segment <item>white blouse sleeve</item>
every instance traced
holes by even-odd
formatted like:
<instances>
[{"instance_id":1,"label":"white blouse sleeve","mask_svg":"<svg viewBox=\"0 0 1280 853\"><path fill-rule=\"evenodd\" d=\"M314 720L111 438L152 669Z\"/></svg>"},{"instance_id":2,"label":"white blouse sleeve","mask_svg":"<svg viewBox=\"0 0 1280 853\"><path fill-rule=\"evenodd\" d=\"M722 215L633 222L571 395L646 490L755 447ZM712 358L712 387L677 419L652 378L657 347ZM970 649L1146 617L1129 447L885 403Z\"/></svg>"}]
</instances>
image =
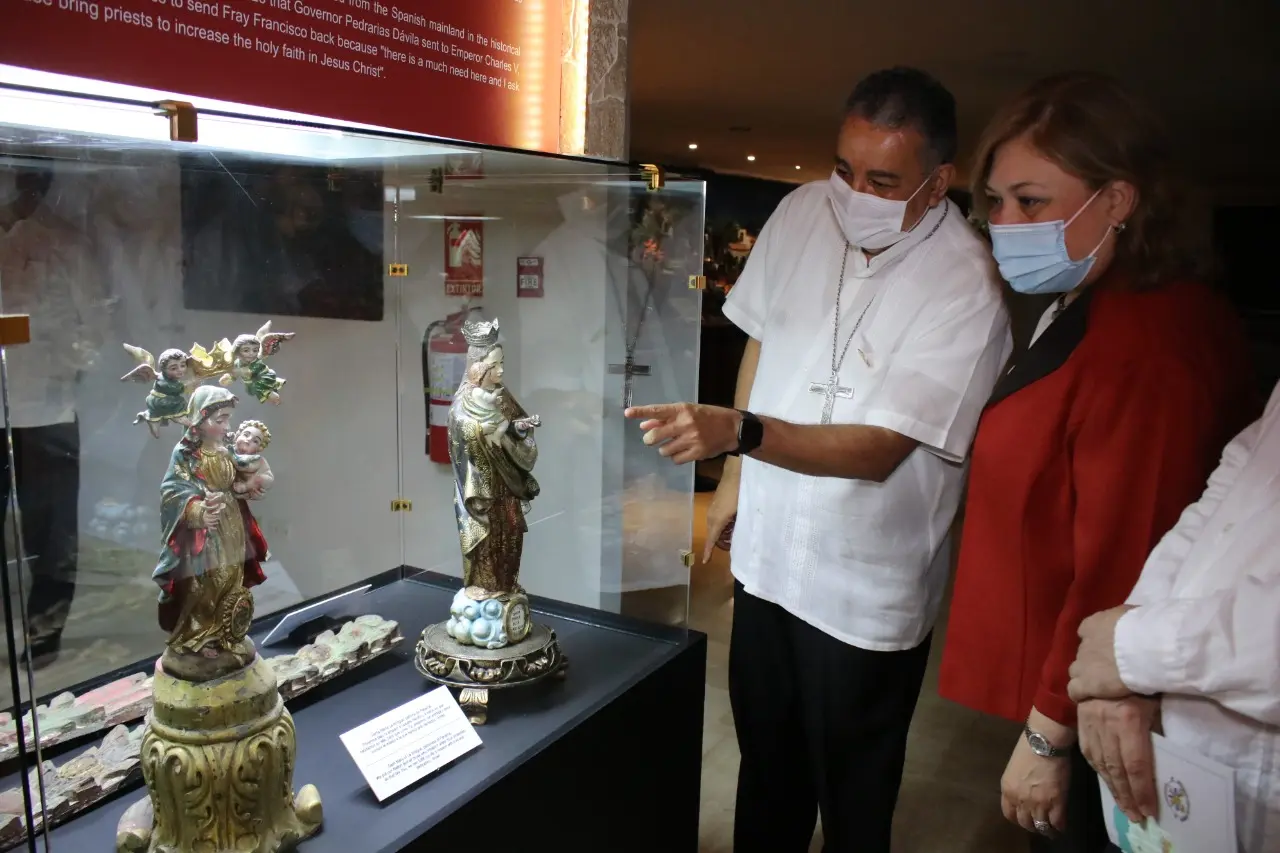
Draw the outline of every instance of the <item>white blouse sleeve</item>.
<instances>
[{"instance_id":1,"label":"white blouse sleeve","mask_svg":"<svg viewBox=\"0 0 1280 853\"><path fill-rule=\"evenodd\" d=\"M1252 453L1261 430L1261 421L1256 421L1240 433L1225 448L1219 465L1210 475L1206 489L1198 500L1186 508L1173 528L1159 541L1148 558L1137 582L1126 603L1139 606L1168 598L1179 569L1211 518L1235 482L1239 473Z\"/></svg>"},{"instance_id":2,"label":"white blouse sleeve","mask_svg":"<svg viewBox=\"0 0 1280 853\"><path fill-rule=\"evenodd\" d=\"M1231 529L1230 535L1264 543L1266 547L1245 549L1240 558L1248 564L1214 566L1238 579L1219 591L1204 595L1173 597L1174 584L1186 558L1246 466L1280 466L1280 449L1261 443L1262 428L1273 412L1249 427L1229 444L1201 499L1191 506L1153 552L1129 601L1137 606L1121 617L1115 628L1114 651L1120 677L1129 689L1142 694L1166 693L1205 697L1232 711L1266 724L1280 725L1280 527L1269 513L1261 512ZM1268 409L1280 403L1279 390Z\"/></svg>"},{"instance_id":3,"label":"white blouse sleeve","mask_svg":"<svg viewBox=\"0 0 1280 853\"><path fill-rule=\"evenodd\" d=\"M1280 541L1269 560L1244 574L1232 588L1199 598L1176 598L1141 606L1123 615L1115 627L1115 656L1121 679L1129 689L1142 694L1165 693L1207 697L1231 711L1270 725L1280 725Z\"/></svg>"}]
</instances>

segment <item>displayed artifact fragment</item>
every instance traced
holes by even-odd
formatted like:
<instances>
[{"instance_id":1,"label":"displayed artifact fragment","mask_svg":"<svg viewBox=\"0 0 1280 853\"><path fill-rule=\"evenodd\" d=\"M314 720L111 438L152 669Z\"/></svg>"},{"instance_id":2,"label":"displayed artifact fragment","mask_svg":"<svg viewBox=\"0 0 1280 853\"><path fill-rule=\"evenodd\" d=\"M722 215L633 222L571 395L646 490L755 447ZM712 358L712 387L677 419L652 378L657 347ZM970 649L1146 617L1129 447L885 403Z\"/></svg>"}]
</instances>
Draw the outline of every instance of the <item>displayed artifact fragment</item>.
<instances>
[{"instance_id":1,"label":"displayed artifact fragment","mask_svg":"<svg viewBox=\"0 0 1280 853\"><path fill-rule=\"evenodd\" d=\"M94 805L140 777L139 755L144 725L130 729L117 725L100 745L62 763L44 762L48 825L57 826ZM395 648L403 640L397 622L366 614L342 625L337 632L326 631L294 654L275 656L266 661L275 673L281 697L287 702L338 676L356 668ZM21 787L0 792L0 850L12 848L27 838ZM141 718L151 706L152 677L138 674L85 694L74 702L88 706L90 696L145 695L145 705L140 698L133 707L140 708L129 720ZM29 780L31 793L37 798L34 816L37 830L42 826L38 783L33 770ZM45 734L43 715L41 719L41 735ZM57 705L65 693L49 705Z\"/></svg>"},{"instance_id":2,"label":"displayed artifact fragment","mask_svg":"<svg viewBox=\"0 0 1280 853\"><path fill-rule=\"evenodd\" d=\"M290 849L317 830L323 818L316 787L304 786L295 797L292 782L296 745L295 726L278 690L275 672L257 652L248 635L253 615L253 598L248 588L263 582L262 562L268 558L267 542L248 504L264 493L260 485L236 492L236 483L260 471L247 469L246 457L228 445L237 397L227 388L203 384L191 392L184 419L186 431L173 450L161 487L161 551L152 577L160 587L158 615L161 628L168 632L165 650L155 667L152 705L141 740L141 768L149 795L126 812L117 827L117 850L157 853L272 853ZM239 378L260 401L278 403L282 381L260 360L292 335L272 335L267 323L251 341L237 337L231 368L218 379L224 386Z\"/></svg>"},{"instance_id":3,"label":"displayed artifact fragment","mask_svg":"<svg viewBox=\"0 0 1280 853\"><path fill-rule=\"evenodd\" d=\"M398 623L375 615L364 615L342 625L336 633L328 629L317 636L314 642L303 647L294 654L271 657L267 662L275 673L280 695L288 701L391 650L402 641Z\"/></svg>"},{"instance_id":4,"label":"displayed artifact fragment","mask_svg":"<svg viewBox=\"0 0 1280 853\"><path fill-rule=\"evenodd\" d=\"M533 623L527 595L519 583L520 562L530 502L539 495L539 484L531 473L538 453L533 432L541 425L539 416L526 413L504 385L504 354L497 321L471 320L461 330L468 346L466 371L451 404L448 420L449 453L455 479L454 508L462 554L463 586L454 597L447 621L426 627L415 649L415 664L420 673L432 681L462 688L459 701L474 724L487 720L488 690L528 683L563 672L566 662L551 628Z\"/></svg>"},{"instance_id":5,"label":"displayed artifact fragment","mask_svg":"<svg viewBox=\"0 0 1280 853\"><path fill-rule=\"evenodd\" d=\"M342 625L337 633L326 631L295 653L268 658L267 663L275 671L281 694L287 701L392 649L402 641L397 622L366 614ZM136 673L76 696L68 691L58 695L46 705L37 706L36 711L41 747L45 749L123 724L131 723L145 716L152 704L153 677L146 673ZM0 713L0 761L10 760L18 755L17 727L10 713ZM31 712L23 716L24 743L32 746Z\"/></svg>"},{"instance_id":6,"label":"displayed artifact fragment","mask_svg":"<svg viewBox=\"0 0 1280 853\"><path fill-rule=\"evenodd\" d=\"M140 719L151 708L152 678L144 673L138 673L89 691L78 697L68 692L57 695L46 705L37 706L35 711L40 737L40 746L46 748L93 732ZM0 762L16 757L18 753L17 729L11 714L3 713L0 717ZM33 730L30 710L22 719L24 741L31 749Z\"/></svg>"},{"instance_id":7,"label":"displayed artifact fragment","mask_svg":"<svg viewBox=\"0 0 1280 853\"><path fill-rule=\"evenodd\" d=\"M107 797L136 775L140 757L140 747L145 727L140 725L131 730L123 726L114 727L100 745L89 749L61 765L48 761L43 764L44 812L51 826L56 825ZM0 848L8 849L24 841L28 834L23 817L23 800L21 787L0 792ZM29 788L33 796L33 813L36 831L43 826L39 799L40 784L35 767L28 774Z\"/></svg>"}]
</instances>

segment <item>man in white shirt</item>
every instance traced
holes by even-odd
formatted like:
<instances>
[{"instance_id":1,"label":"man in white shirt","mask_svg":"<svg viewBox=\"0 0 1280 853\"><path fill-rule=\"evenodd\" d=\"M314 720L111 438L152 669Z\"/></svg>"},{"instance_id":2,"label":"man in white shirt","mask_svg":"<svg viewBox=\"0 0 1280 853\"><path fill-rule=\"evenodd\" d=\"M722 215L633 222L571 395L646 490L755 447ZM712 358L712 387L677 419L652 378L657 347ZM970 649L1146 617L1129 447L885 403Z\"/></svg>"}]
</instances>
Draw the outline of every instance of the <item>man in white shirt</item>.
<instances>
[{"instance_id":1,"label":"man in white shirt","mask_svg":"<svg viewBox=\"0 0 1280 853\"><path fill-rule=\"evenodd\" d=\"M1090 617L1080 626L1081 646L1071 670L1070 696L1079 703L1080 747L1114 793L1119 806L1135 820L1158 814L1159 800L1152 772L1152 724L1158 714L1164 736L1235 769L1238 846L1241 853L1271 853L1280 849L1280 386L1276 388L1262 417L1229 443L1201 498L1189 507L1153 550L1126 605Z\"/></svg>"},{"instance_id":2,"label":"man in white shirt","mask_svg":"<svg viewBox=\"0 0 1280 853\"><path fill-rule=\"evenodd\" d=\"M684 403L632 408L648 442L677 463L732 453L708 516L708 541L713 544L734 520L731 559L736 580L730 668L731 699L741 754L734 839L736 853L806 852L820 811L826 852L887 853L906 742L949 569L947 537L961 494L963 466L980 413L1011 347L1008 319L989 252L945 195L954 173L956 126L954 99L940 83L921 71L900 68L874 73L859 83L847 102L831 180L802 186L784 200L764 228L723 312L750 336L739 374L735 403L740 410Z\"/></svg>"},{"instance_id":3,"label":"man in white shirt","mask_svg":"<svg viewBox=\"0 0 1280 853\"><path fill-rule=\"evenodd\" d=\"M5 384L24 548L32 578L27 602L29 651L34 667L45 667L56 659L75 590L78 558L78 514L80 463L80 438L75 395L79 375L98 351L105 300L99 290L84 232L54 212L54 172L34 159L21 166L0 163L0 297L6 313L30 315L31 341L5 350ZM0 453L0 520L9 511L10 491L9 453Z\"/></svg>"}]
</instances>

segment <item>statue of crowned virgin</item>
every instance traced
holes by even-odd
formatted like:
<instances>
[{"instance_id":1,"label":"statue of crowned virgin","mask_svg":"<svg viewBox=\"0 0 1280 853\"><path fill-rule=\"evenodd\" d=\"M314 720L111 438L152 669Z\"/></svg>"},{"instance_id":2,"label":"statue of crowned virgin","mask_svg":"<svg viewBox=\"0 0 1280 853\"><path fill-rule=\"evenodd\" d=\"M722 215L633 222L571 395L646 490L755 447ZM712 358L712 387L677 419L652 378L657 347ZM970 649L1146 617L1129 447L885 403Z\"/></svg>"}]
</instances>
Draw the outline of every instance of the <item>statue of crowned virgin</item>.
<instances>
[{"instance_id":1,"label":"statue of crowned virgin","mask_svg":"<svg viewBox=\"0 0 1280 853\"><path fill-rule=\"evenodd\" d=\"M468 345L466 374L454 397L448 419L449 450L455 479L454 506L463 560L464 587L455 595L446 631L457 643L495 650L524 640L530 630L528 599L519 583L523 538L528 529L525 517L540 488L531 472L539 454L533 433L540 424L539 416L527 414L504 384L504 354L497 321L469 321L461 330Z\"/></svg>"},{"instance_id":2,"label":"statue of crowned virgin","mask_svg":"<svg viewBox=\"0 0 1280 853\"><path fill-rule=\"evenodd\" d=\"M449 453L454 475L454 511L462 555L463 587L453 596L448 621L426 626L415 649L415 666L426 679L462 689L457 700L474 725L487 721L489 690L531 684L553 675L563 679L567 662L551 627L533 622L529 599L519 581L527 514L541 487L531 473L539 454L533 433L542 426L539 416L529 414L517 401L504 382L504 350L500 342L498 321L472 320L461 328L468 347L465 373L452 402L448 418Z\"/></svg>"}]
</instances>

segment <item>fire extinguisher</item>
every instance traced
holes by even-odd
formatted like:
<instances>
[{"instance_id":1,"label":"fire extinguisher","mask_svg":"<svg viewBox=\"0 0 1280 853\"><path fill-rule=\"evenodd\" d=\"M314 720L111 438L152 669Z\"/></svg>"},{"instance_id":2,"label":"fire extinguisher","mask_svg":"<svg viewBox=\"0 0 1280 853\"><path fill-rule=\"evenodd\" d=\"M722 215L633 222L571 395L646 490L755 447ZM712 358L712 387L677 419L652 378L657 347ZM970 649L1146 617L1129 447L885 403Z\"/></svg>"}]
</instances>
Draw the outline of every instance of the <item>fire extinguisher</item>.
<instances>
[{"instance_id":1,"label":"fire extinguisher","mask_svg":"<svg viewBox=\"0 0 1280 853\"><path fill-rule=\"evenodd\" d=\"M454 395L465 374L468 347L462 332L463 325L471 313L480 311L479 306L466 308L430 324L425 331L422 344L423 375L426 381L425 395L427 412L426 453L432 462L450 464L447 428L448 416Z\"/></svg>"}]
</instances>

